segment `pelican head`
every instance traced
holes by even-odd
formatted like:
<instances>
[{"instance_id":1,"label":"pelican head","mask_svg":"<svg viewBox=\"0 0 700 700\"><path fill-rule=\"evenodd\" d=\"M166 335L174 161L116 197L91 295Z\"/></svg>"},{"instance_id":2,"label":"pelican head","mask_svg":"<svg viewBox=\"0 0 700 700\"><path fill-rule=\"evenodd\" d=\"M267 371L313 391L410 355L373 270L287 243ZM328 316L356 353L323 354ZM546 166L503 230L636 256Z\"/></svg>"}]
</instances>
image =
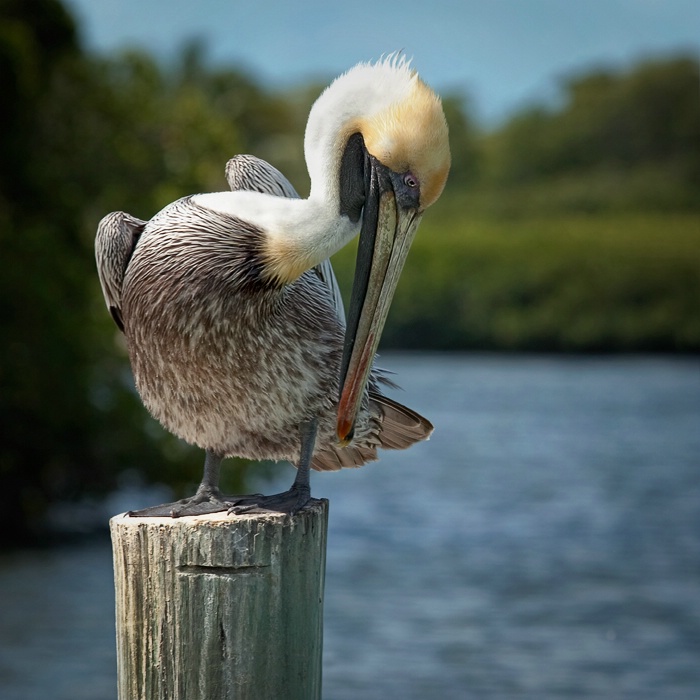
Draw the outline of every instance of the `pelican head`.
<instances>
[{"instance_id":1,"label":"pelican head","mask_svg":"<svg viewBox=\"0 0 700 700\"><path fill-rule=\"evenodd\" d=\"M361 219L356 268L349 309L341 374L337 432L341 444L352 440L355 421L396 286L423 212L438 199L445 185L450 165L447 125L439 97L424 83L403 57L391 56L375 64L360 64L335 80L318 99L311 111L305 137L305 151L312 185L310 198L320 197L338 202L341 214L353 219Z\"/></svg>"}]
</instances>

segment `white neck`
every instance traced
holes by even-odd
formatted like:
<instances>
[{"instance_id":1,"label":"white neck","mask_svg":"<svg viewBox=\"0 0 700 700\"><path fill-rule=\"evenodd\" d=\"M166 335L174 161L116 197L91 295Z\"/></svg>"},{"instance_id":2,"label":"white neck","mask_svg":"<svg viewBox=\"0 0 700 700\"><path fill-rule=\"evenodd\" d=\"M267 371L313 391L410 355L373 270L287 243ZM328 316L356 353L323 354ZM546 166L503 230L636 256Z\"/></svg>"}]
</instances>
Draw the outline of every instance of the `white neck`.
<instances>
[{"instance_id":1,"label":"white neck","mask_svg":"<svg viewBox=\"0 0 700 700\"><path fill-rule=\"evenodd\" d=\"M305 270L311 268L327 259L345 245L359 233L360 221L352 223L347 216L340 216L338 199L325 199L313 194L307 199L294 199L247 191L236 191L194 195L193 200L198 205L235 217L253 225L266 233L269 257L278 260L283 268L287 267L282 258L290 255L290 269L283 274L278 271L272 271L286 282L292 281Z\"/></svg>"}]
</instances>

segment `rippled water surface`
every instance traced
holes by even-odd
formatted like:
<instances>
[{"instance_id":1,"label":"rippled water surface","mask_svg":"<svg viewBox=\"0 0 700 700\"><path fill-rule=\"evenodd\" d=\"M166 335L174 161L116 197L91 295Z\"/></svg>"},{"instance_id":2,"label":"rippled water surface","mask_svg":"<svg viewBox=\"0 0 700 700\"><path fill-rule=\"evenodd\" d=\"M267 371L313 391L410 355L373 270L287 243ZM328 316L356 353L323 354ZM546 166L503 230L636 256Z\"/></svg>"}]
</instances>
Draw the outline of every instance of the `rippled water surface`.
<instances>
[{"instance_id":1,"label":"rippled water surface","mask_svg":"<svg viewBox=\"0 0 700 700\"><path fill-rule=\"evenodd\" d=\"M569 359L415 355L382 358L406 391L396 396L429 417L437 427L432 441L402 453L384 453L381 462L356 470L313 476L314 495L329 497L331 506L325 611L324 697L330 700L517 698L700 698L700 364L696 360L638 359ZM4 700L115 700L116 683L110 548L107 539L86 546L17 553L0 558L0 697ZM291 480L292 469L280 465L280 484L263 486L268 491Z\"/></svg>"}]
</instances>

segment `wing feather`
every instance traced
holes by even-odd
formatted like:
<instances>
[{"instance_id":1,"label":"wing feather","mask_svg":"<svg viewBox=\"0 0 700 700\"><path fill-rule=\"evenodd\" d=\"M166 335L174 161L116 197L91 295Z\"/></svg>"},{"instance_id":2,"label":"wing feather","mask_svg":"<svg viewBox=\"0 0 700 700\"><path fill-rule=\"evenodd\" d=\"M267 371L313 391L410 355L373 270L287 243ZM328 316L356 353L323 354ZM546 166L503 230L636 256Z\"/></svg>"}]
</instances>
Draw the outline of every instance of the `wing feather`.
<instances>
[{"instance_id":1,"label":"wing feather","mask_svg":"<svg viewBox=\"0 0 700 700\"><path fill-rule=\"evenodd\" d=\"M107 307L119 328L123 331L124 327L121 308L122 286L127 267L139 238L147 222L120 211L108 214L98 224L95 242L95 255L98 274L103 294Z\"/></svg>"}]
</instances>

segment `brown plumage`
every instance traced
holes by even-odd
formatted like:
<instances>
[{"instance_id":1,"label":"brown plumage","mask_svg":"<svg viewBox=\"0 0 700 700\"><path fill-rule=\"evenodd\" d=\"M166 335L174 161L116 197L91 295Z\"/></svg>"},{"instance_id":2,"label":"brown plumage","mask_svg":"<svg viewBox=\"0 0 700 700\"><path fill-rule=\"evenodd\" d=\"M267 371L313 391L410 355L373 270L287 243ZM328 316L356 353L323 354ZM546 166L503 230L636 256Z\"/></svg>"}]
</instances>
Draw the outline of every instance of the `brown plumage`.
<instances>
[{"instance_id":1,"label":"brown plumage","mask_svg":"<svg viewBox=\"0 0 700 700\"><path fill-rule=\"evenodd\" d=\"M226 456L289 461L298 465L305 450L314 449L309 466L320 471L359 466L377 458L377 448L403 449L430 436L432 425L415 412L381 394L380 383L389 383L379 369L372 369L360 397L350 437L338 444L338 399L344 372L345 323L342 303L329 261L316 252L316 239L302 245L292 236L292 248L280 247L284 240L275 223L294 219L313 199L301 200L285 177L269 164L250 156L238 156L227 163L226 173L233 195L195 195L178 200L145 222L117 211L101 221L95 242L98 270L107 306L125 334L136 385L145 406L170 432L208 451L204 478L198 494L173 513L204 512L232 505L218 493L218 461ZM333 235L354 236L359 228L362 199L348 215L341 211L351 200L330 201L312 220L320 230L328 216ZM316 254L320 260L290 282L291 270L280 256L285 249L300 263ZM308 479L298 499L296 494L288 510L296 510L308 500ZM163 514L150 508L148 514Z\"/></svg>"}]
</instances>

